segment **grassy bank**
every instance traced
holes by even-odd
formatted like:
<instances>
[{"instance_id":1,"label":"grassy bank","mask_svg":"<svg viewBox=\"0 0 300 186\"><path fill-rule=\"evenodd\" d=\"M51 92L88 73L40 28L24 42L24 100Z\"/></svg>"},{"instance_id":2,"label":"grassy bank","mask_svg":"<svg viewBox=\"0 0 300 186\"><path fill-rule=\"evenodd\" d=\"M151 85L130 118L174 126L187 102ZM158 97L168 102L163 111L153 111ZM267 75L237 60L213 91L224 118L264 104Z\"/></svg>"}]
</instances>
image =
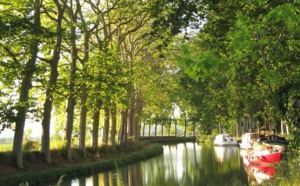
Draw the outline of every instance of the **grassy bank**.
<instances>
[{"instance_id":1,"label":"grassy bank","mask_svg":"<svg viewBox=\"0 0 300 186\"><path fill-rule=\"evenodd\" d=\"M24 159L26 165L23 170L19 170L12 166L9 153L0 153L0 186L18 185L22 182L27 182L30 186L42 183L47 183L57 181L63 175L65 175L64 179L72 178L76 176L87 175L98 172L115 169L115 168L126 165L152 157L156 156L163 153L163 146L158 144L144 145L127 144L125 147L118 147L113 149L108 147L100 149L87 149L87 158L81 158L80 153L75 149L74 149L72 162L67 161L64 150L52 152L53 165L47 165L41 161L42 155L37 152L24 153Z\"/></svg>"}]
</instances>

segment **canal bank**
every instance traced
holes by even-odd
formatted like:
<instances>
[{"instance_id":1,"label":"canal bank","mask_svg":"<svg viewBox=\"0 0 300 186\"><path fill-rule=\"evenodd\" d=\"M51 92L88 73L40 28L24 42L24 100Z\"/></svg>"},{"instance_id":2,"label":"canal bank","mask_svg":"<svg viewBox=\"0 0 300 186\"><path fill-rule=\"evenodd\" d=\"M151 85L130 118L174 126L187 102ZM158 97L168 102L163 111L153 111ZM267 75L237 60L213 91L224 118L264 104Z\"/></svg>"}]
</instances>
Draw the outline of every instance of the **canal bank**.
<instances>
[{"instance_id":1,"label":"canal bank","mask_svg":"<svg viewBox=\"0 0 300 186\"><path fill-rule=\"evenodd\" d=\"M148 144L141 145L130 152L130 150L134 144L128 144L132 145L126 149L119 151L119 153L99 154L99 157L95 157L95 155L90 154L85 158L79 158L79 153L74 153L74 162L68 162L64 158L56 156L52 157L54 164L46 166L42 162L38 162L37 156L42 156L36 152L31 152L31 155L26 154L25 156L29 157L26 162L27 164L24 170L18 170L12 167L3 166L3 162L1 162L0 169L1 172L0 177L0 186L8 186L12 185L13 186L18 185L23 182L23 183L27 183L31 186L34 185L38 185L42 183L48 183L59 180L59 178L64 174L64 179L68 179L83 175L90 174L107 170L111 170L126 165L153 157L159 155L163 153L163 148L161 144ZM0 159L9 161L9 155L5 154L1 154L2 158Z\"/></svg>"}]
</instances>

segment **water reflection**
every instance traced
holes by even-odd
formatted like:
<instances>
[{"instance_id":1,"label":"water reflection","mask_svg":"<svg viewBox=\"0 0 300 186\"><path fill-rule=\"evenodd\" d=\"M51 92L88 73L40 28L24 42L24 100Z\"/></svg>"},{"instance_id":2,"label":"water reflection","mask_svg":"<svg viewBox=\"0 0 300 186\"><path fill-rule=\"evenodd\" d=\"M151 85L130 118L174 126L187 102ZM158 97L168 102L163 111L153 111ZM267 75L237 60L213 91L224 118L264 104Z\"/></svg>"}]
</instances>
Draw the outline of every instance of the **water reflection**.
<instances>
[{"instance_id":1,"label":"water reflection","mask_svg":"<svg viewBox=\"0 0 300 186\"><path fill-rule=\"evenodd\" d=\"M218 161L222 163L224 160L227 161L229 160L238 153L238 149L237 147L229 146L225 147L221 146L215 146L214 148L216 156ZM238 158L237 159L238 161Z\"/></svg>"},{"instance_id":2,"label":"water reflection","mask_svg":"<svg viewBox=\"0 0 300 186\"><path fill-rule=\"evenodd\" d=\"M235 185L239 186L248 185L248 177L241 158L238 151L238 147L220 147L204 146L193 143L181 143L183 144L171 145L165 145L163 155L141 162L121 168L116 171L110 171L93 175L88 177L79 178L71 181L64 181L62 185L75 186L124 186L122 185L131 186L180 186L184 185L195 186L201 185L210 186L220 185L224 186Z\"/></svg>"},{"instance_id":3,"label":"water reflection","mask_svg":"<svg viewBox=\"0 0 300 186\"><path fill-rule=\"evenodd\" d=\"M240 156L242 157L245 169L248 175L248 179L249 185L261 185L264 183L268 184L267 183L270 179L270 178L276 174L276 169L274 165L270 164L250 164L246 157L247 156L247 152L243 150L240 151ZM268 183L271 185L273 184Z\"/></svg>"},{"instance_id":4,"label":"water reflection","mask_svg":"<svg viewBox=\"0 0 300 186\"><path fill-rule=\"evenodd\" d=\"M248 175L249 182L253 184L261 184L266 181L268 181L271 177L272 176L276 173L275 167L271 165L247 165L246 168Z\"/></svg>"}]
</instances>

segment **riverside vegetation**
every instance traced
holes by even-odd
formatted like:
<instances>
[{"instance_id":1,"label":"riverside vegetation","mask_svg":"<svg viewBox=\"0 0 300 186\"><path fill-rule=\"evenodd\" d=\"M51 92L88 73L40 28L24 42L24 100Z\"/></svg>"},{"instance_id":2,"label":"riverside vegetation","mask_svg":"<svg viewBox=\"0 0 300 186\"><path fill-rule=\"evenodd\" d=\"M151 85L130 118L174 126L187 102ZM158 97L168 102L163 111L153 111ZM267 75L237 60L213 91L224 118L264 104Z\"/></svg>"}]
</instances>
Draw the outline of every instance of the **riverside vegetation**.
<instances>
[{"instance_id":1,"label":"riverside vegetation","mask_svg":"<svg viewBox=\"0 0 300 186\"><path fill-rule=\"evenodd\" d=\"M16 167L10 152L0 152L0 186L5 185L5 186L14 185L32 185L57 181L57 186L64 180L62 179L72 178L79 175L89 174L106 170L114 169L120 166L126 165L134 162L139 161L161 154L163 151L162 145L158 145L142 143L138 144L132 141L128 141L122 145L110 146L106 146L104 145L98 148L87 148L85 159L82 157L81 152L77 149L72 149L72 161L67 160L67 152L65 148L55 149L57 150L51 150L51 156L53 157L53 161L51 165L47 164L43 159L43 155L39 152L34 150L30 150L24 151L24 168L20 169ZM33 143L28 141L24 146L28 145L28 143Z\"/></svg>"}]
</instances>

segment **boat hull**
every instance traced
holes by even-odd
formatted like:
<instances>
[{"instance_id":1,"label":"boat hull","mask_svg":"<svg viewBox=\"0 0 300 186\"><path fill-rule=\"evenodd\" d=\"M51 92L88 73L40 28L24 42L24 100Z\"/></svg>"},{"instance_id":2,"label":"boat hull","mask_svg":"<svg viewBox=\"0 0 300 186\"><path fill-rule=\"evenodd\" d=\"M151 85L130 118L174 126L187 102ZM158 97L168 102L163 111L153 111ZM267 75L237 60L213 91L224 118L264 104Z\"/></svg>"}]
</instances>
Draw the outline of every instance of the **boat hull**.
<instances>
[{"instance_id":1,"label":"boat hull","mask_svg":"<svg viewBox=\"0 0 300 186\"><path fill-rule=\"evenodd\" d=\"M250 164L277 164L281 161L282 153L280 152L274 152L276 153L262 154L252 154L247 156L247 159Z\"/></svg>"},{"instance_id":2,"label":"boat hull","mask_svg":"<svg viewBox=\"0 0 300 186\"><path fill-rule=\"evenodd\" d=\"M214 146L238 146L238 143L214 143Z\"/></svg>"}]
</instances>

